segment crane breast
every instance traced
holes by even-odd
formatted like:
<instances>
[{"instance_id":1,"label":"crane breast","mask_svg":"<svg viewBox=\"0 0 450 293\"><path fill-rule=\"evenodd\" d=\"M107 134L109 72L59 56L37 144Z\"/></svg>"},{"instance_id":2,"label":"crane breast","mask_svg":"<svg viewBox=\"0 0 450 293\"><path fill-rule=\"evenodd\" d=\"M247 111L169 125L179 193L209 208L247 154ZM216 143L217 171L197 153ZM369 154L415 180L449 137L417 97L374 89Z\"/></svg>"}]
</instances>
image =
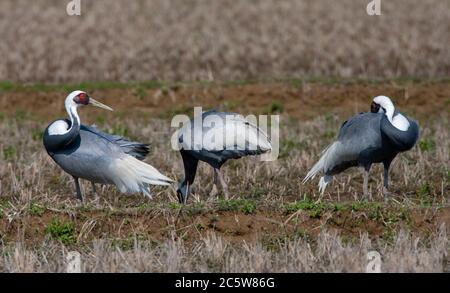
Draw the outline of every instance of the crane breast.
<instances>
[{"instance_id":1,"label":"crane breast","mask_svg":"<svg viewBox=\"0 0 450 293\"><path fill-rule=\"evenodd\" d=\"M48 134L51 135L61 135L66 134L69 128L69 124L64 120L58 120L54 122L48 127Z\"/></svg>"},{"instance_id":2,"label":"crane breast","mask_svg":"<svg viewBox=\"0 0 450 293\"><path fill-rule=\"evenodd\" d=\"M409 129L410 125L408 119L401 114L400 113L396 115L393 118L392 124L398 129L402 131L406 131Z\"/></svg>"}]
</instances>

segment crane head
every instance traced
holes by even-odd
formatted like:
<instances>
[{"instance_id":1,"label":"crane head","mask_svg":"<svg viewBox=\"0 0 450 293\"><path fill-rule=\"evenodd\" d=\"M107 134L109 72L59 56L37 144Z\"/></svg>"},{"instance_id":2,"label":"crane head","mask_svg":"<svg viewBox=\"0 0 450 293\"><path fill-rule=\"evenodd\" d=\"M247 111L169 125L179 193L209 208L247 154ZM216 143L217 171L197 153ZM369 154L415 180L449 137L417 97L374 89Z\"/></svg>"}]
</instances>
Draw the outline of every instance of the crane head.
<instances>
[{"instance_id":1,"label":"crane head","mask_svg":"<svg viewBox=\"0 0 450 293\"><path fill-rule=\"evenodd\" d=\"M374 98L372 103L371 106L371 112L374 113L386 113L388 108L392 108L394 107L392 102L390 98L386 96L378 96Z\"/></svg>"},{"instance_id":2,"label":"crane head","mask_svg":"<svg viewBox=\"0 0 450 293\"><path fill-rule=\"evenodd\" d=\"M66 106L73 107L78 107L82 106L91 105L111 111L113 111L113 109L106 105L97 101L91 97L85 92L84 91L76 90L78 91L74 91L68 95L65 102Z\"/></svg>"}]
</instances>

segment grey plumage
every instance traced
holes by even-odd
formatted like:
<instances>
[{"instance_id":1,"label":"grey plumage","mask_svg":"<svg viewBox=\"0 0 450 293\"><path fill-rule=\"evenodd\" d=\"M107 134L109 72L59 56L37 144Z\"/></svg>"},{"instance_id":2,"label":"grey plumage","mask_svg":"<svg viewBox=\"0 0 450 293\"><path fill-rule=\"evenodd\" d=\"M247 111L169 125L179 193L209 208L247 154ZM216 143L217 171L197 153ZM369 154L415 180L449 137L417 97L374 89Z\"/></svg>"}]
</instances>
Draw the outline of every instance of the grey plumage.
<instances>
[{"instance_id":1,"label":"grey plumage","mask_svg":"<svg viewBox=\"0 0 450 293\"><path fill-rule=\"evenodd\" d=\"M143 143L131 141L121 136L109 134L101 131L95 126L85 126L83 125L81 131L89 131L115 144L119 145L124 152L134 157L139 160L143 161L149 153L150 149L150 144Z\"/></svg>"},{"instance_id":2,"label":"grey plumage","mask_svg":"<svg viewBox=\"0 0 450 293\"><path fill-rule=\"evenodd\" d=\"M170 185L172 180L163 175L152 166L141 161L145 158L149 151L149 145L131 141L120 136L108 134L99 130L95 127L91 127L80 124L76 109L82 105L93 104L92 99L83 92L77 91L70 94L66 99L66 109L71 119L56 120L46 128L43 139L44 146L50 156L64 171L73 176L75 183L78 198L82 200L78 179L86 179L93 183L114 184L124 193L142 192L151 198L150 185ZM79 103L77 99L82 94L82 100L87 103Z\"/></svg>"},{"instance_id":3,"label":"grey plumage","mask_svg":"<svg viewBox=\"0 0 450 293\"><path fill-rule=\"evenodd\" d=\"M44 136L44 145L51 158L65 171L73 176L91 181L95 183L110 184L114 183L105 172L113 159L118 159L123 158L126 153L142 161L149 152L148 145L129 141L123 137L107 134L98 130L94 127L80 125L79 131L68 144L57 148L52 144L52 137L48 132L48 126L45 131ZM70 129L71 125L70 120L64 119L68 124Z\"/></svg>"},{"instance_id":4,"label":"grey plumage","mask_svg":"<svg viewBox=\"0 0 450 293\"><path fill-rule=\"evenodd\" d=\"M384 167L384 193L387 193L388 183L388 172L392 161L398 153L406 151L412 148L415 144L419 135L419 127L416 121L411 120L398 111L393 109L393 105L387 97L378 97L373 100L380 100L389 107L392 117L388 117L384 109L377 104L373 105L372 113L361 113L344 122L340 129L337 140L324 150L320 159L312 168L308 173L303 181L306 182L320 172L325 173L319 183L319 191L324 192L326 185L331 181L332 176L342 172L349 168L358 166L364 168L364 195L368 196L367 180L368 182L368 174L372 164L377 163L383 163ZM393 124L397 122L401 122L397 127ZM407 127L407 130L400 130L401 127ZM394 121L397 117L402 121Z\"/></svg>"},{"instance_id":5,"label":"grey plumage","mask_svg":"<svg viewBox=\"0 0 450 293\"><path fill-rule=\"evenodd\" d=\"M185 176L177 191L177 194L180 202L185 203L190 192L189 188L193 184L199 160L205 162L214 168L214 191L217 187L217 184L220 184L225 193L225 197L228 197L227 188L219 169L230 159L238 159L245 156L256 155L262 154L271 150L270 140L264 132L255 125L246 120L241 116L235 113L225 112L218 112L214 110L202 113L200 126L195 125L193 119L179 131L179 142L182 147L180 151L183 161ZM197 149L193 148L196 144L194 137L195 127L201 127L203 139L208 136L213 132L217 135L223 135L224 139L222 145L218 142L214 144L203 145ZM240 135L231 131L234 127L238 132L247 132L252 134L246 140L244 145L234 144L229 144L225 141L227 136ZM221 120L221 126L213 125L208 127L204 122L213 116Z\"/></svg>"}]
</instances>

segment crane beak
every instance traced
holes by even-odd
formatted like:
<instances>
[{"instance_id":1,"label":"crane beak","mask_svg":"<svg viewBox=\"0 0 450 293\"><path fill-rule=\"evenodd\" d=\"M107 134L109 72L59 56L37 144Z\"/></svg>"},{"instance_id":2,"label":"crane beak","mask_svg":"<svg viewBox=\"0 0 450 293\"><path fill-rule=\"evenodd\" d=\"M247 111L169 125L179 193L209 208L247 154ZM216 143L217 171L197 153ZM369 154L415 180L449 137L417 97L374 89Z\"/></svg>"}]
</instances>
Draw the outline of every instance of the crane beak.
<instances>
[{"instance_id":1,"label":"crane beak","mask_svg":"<svg viewBox=\"0 0 450 293\"><path fill-rule=\"evenodd\" d=\"M108 106L101 103L92 98L89 98L89 104L90 104L97 107L105 109L111 111L113 111L113 109Z\"/></svg>"}]
</instances>

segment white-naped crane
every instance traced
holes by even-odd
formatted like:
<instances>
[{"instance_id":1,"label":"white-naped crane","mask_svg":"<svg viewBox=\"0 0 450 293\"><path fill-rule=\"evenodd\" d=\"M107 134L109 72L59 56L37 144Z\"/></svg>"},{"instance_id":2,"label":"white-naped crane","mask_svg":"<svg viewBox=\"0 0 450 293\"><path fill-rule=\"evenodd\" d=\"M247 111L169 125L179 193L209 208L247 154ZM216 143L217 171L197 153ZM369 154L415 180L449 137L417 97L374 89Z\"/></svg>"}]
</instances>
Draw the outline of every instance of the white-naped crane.
<instances>
[{"instance_id":1,"label":"white-naped crane","mask_svg":"<svg viewBox=\"0 0 450 293\"><path fill-rule=\"evenodd\" d=\"M62 169L74 178L77 198L82 202L83 198L79 183L79 178L91 181L95 193L95 183L106 184L114 184L123 193L142 193L151 198L150 185L162 185L167 186L171 184L172 180L162 174L152 166L142 161L149 152L148 144L130 141L122 137L105 133L94 127L82 125L77 111L80 107L90 105L112 111L111 108L93 99L84 92L79 90L71 93L65 98L65 107L70 119L62 119L54 121L46 128L43 139L43 143L48 154Z\"/></svg>"},{"instance_id":2,"label":"white-naped crane","mask_svg":"<svg viewBox=\"0 0 450 293\"><path fill-rule=\"evenodd\" d=\"M323 173L325 175L319 179L319 191L323 194L328 183L332 180L333 176L344 171L348 168L358 166L364 168L363 193L365 198L369 196L368 187L369 172L372 164L377 163L383 163L384 167L384 175L383 194L386 199L389 194L388 190L389 182L389 170L391 163L398 153L410 150L417 142L419 135L419 127L416 121L410 119L395 109L394 105L390 98L383 96L378 96L373 99L371 106L371 112L361 113L352 117L341 126L337 140L327 147L323 152L321 157L304 178L303 183L313 178L319 173Z\"/></svg>"},{"instance_id":3,"label":"white-naped crane","mask_svg":"<svg viewBox=\"0 0 450 293\"><path fill-rule=\"evenodd\" d=\"M243 117L239 114L228 112L220 112L213 110L202 113L200 119L194 117L190 122L185 124L178 132L178 141L181 147L180 151L184 165L185 179L178 185L177 194L180 203L186 203L194 181L199 160L205 162L214 168L214 184L210 196L215 196L218 192L218 185L220 184L225 196L225 200L229 198L227 185L221 173L220 169L225 162L230 159L237 159L245 156L254 155L259 155L270 151L272 148L270 141L266 133ZM199 123L194 122L198 119Z\"/></svg>"}]
</instances>

